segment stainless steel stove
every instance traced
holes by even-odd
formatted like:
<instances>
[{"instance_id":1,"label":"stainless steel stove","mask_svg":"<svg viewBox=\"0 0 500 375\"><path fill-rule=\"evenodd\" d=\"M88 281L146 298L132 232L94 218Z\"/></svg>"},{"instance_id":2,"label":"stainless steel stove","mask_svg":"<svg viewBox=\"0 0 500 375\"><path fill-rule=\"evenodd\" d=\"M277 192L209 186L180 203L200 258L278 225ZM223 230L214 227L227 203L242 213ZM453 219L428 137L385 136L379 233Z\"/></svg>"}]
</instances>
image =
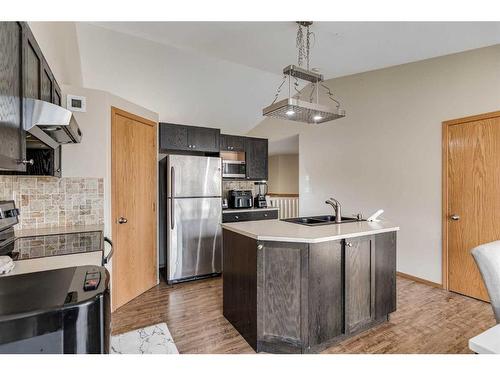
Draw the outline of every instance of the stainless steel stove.
<instances>
[{"instance_id":1,"label":"stainless steel stove","mask_svg":"<svg viewBox=\"0 0 500 375\"><path fill-rule=\"evenodd\" d=\"M13 201L0 201L0 255L9 255L15 262L14 270L0 277L0 353L50 353L54 354L71 353L109 353L110 309L109 272L102 265L111 257L111 253L103 260L104 237L100 231L46 235L16 238L13 227L17 224L20 213ZM83 263L77 264L73 255L85 253L98 254L98 262L88 263L89 256L85 255ZM31 265L23 270L27 263Z\"/></svg>"}]
</instances>

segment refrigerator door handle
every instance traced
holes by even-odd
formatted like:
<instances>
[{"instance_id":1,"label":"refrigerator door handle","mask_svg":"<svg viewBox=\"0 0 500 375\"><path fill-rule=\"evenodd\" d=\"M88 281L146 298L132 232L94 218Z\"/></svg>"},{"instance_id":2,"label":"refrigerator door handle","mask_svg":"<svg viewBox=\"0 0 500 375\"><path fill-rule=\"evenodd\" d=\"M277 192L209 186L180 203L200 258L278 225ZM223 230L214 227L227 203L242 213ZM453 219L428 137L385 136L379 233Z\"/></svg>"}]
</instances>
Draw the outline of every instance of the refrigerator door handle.
<instances>
[{"instance_id":1,"label":"refrigerator door handle","mask_svg":"<svg viewBox=\"0 0 500 375\"><path fill-rule=\"evenodd\" d=\"M171 197L170 201L171 207L171 213L170 211L171 217L171 229L173 230L175 226L175 204L174 200L175 194L175 181L174 183L175 177L175 170L173 166L171 166L171 177Z\"/></svg>"}]
</instances>

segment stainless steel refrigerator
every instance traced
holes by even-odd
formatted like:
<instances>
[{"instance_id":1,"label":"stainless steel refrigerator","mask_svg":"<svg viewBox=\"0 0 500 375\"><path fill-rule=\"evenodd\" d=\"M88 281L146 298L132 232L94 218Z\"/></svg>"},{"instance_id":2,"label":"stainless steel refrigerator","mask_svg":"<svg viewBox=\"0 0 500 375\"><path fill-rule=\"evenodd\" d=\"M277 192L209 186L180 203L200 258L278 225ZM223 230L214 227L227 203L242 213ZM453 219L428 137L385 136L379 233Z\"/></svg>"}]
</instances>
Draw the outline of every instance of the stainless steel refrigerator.
<instances>
[{"instance_id":1,"label":"stainless steel refrigerator","mask_svg":"<svg viewBox=\"0 0 500 375\"><path fill-rule=\"evenodd\" d=\"M221 273L222 269L222 250L221 227L222 211L221 196L222 192L221 163L221 158L211 157L180 155L168 155L166 172L167 190L167 254L166 265L167 282L171 283L209 275Z\"/></svg>"}]
</instances>

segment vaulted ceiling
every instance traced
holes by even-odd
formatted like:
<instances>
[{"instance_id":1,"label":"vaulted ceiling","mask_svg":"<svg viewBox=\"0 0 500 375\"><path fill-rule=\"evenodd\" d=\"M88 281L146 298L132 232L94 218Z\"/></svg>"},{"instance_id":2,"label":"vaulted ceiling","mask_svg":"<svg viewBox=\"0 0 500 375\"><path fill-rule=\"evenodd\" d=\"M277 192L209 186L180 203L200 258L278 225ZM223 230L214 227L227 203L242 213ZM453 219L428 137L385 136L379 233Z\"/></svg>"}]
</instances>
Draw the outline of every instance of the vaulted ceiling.
<instances>
[{"instance_id":1,"label":"vaulted ceiling","mask_svg":"<svg viewBox=\"0 0 500 375\"><path fill-rule=\"evenodd\" d=\"M245 134L263 121L261 109L270 103L281 80L283 66L296 63L297 55L295 41L297 28L295 22L101 22L97 23L76 23L76 31L81 61L83 86L109 91L159 113L161 121L216 127L233 134ZM310 67L319 68L326 79L388 67L500 43L500 23L392 22L317 22L311 27L314 34Z\"/></svg>"},{"instance_id":2,"label":"vaulted ceiling","mask_svg":"<svg viewBox=\"0 0 500 375\"><path fill-rule=\"evenodd\" d=\"M312 67L319 68L326 78L332 78L440 56L500 43L500 22L316 22L311 28L315 35L312 45ZM293 22L114 22L102 22L101 26L179 48L194 51L216 58L262 70L271 73L280 74L283 67L296 62L297 56L295 41L297 25Z\"/></svg>"}]
</instances>

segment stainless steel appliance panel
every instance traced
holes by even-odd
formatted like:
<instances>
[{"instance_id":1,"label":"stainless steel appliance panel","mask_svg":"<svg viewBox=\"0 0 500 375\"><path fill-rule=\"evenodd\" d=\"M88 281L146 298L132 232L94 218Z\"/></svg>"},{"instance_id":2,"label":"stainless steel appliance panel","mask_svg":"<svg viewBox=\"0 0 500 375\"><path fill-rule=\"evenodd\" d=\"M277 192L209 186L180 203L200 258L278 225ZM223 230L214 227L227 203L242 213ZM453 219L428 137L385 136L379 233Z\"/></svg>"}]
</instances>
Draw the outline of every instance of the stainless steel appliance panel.
<instances>
[{"instance_id":1,"label":"stainless steel appliance panel","mask_svg":"<svg viewBox=\"0 0 500 375\"><path fill-rule=\"evenodd\" d=\"M245 179L246 177L246 165L245 161L225 160L223 160L222 163L223 174L223 178L234 178Z\"/></svg>"},{"instance_id":2,"label":"stainless steel appliance panel","mask_svg":"<svg viewBox=\"0 0 500 375\"><path fill-rule=\"evenodd\" d=\"M167 278L169 282L182 279L222 272L222 248L221 229L220 225L222 216L221 198L179 198L175 199L169 198L168 203Z\"/></svg>"},{"instance_id":3,"label":"stainless steel appliance panel","mask_svg":"<svg viewBox=\"0 0 500 375\"><path fill-rule=\"evenodd\" d=\"M167 189L167 197L220 197L222 194L221 163L221 159L217 157L191 156L184 155L169 155L167 165L168 180Z\"/></svg>"}]
</instances>

